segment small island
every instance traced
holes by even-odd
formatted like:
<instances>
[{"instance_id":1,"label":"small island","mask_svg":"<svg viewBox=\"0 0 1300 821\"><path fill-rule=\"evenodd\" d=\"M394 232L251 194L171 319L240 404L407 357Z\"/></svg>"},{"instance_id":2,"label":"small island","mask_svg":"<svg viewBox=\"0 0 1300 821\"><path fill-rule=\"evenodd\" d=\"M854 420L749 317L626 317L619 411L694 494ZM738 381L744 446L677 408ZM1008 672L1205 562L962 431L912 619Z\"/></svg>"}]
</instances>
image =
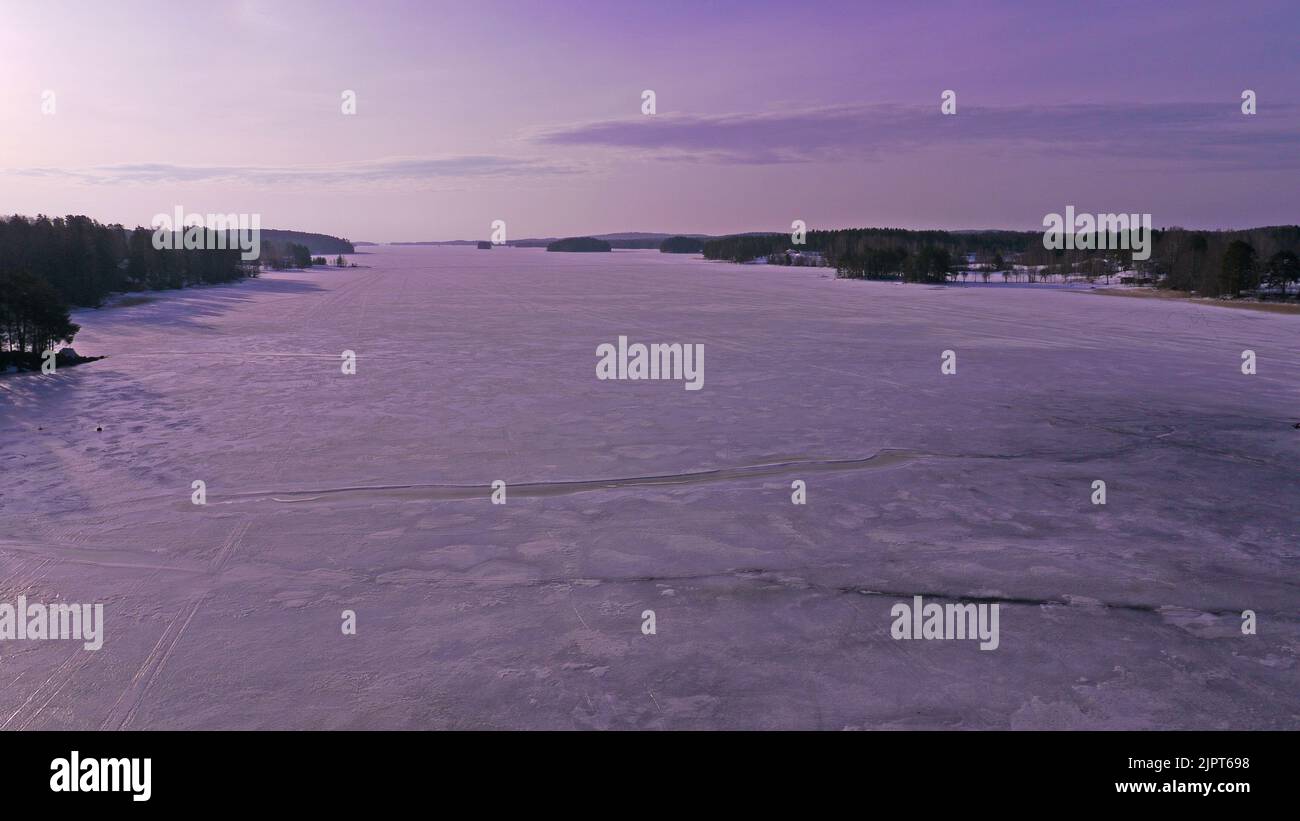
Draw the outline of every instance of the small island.
<instances>
[{"instance_id":1,"label":"small island","mask_svg":"<svg viewBox=\"0 0 1300 821\"><path fill-rule=\"evenodd\" d=\"M558 240L547 245L546 250L550 252L610 252L612 247L609 242L589 237L572 237Z\"/></svg>"},{"instance_id":2,"label":"small island","mask_svg":"<svg viewBox=\"0 0 1300 821\"><path fill-rule=\"evenodd\" d=\"M492 243L488 241L477 241L477 250L490 250L492 247Z\"/></svg>"},{"instance_id":3,"label":"small island","mask_svg":"<svg viewBox=\"0 0 1300 821\"><path fill-rule=\"evenodd\" d=\"M703 253L704 240L698 238L683 236L674 236L663 241L659 248L661 253L676 253L680 254Z\"/></svg>"}]
</instances>

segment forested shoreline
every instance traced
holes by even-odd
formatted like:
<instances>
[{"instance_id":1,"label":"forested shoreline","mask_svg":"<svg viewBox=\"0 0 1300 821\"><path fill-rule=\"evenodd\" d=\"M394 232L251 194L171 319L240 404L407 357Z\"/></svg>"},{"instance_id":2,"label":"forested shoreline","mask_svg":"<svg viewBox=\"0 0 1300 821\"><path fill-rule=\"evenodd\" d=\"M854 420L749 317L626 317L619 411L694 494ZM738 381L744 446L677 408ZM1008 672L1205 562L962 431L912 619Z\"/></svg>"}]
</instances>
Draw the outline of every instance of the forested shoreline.
<instances>
[{"instance_id":1,"label":"forested shoreline","mask_svg":"<svg viewBox=\"0 0 1300 821\"><path fill-rule=\"evenodd\" d=\"M121 224L103 224L86 216L32 217L16 216L0 219L0 366L37 367L42 352L62 343L71 343L79 327L69 319L73 307L98 307L112 293L172 289L204 284L219 284L257 276L262 267L280 269L309 267L315 263L309 246L288 239L320 237L330 248L353 247L345 240L295 232L263 231L260 259L243 261L238 242L230 235L222 237L215 231L207 231L203 248L187 250L179 240L169 249L155 249L152 228L125 229Z\"/></svg>"},{"instance_id":2,"label":"forested shoreline","mask_svg":"<svg viewBox=\"0 0 1300 821\"><path fill-rule=\"evenodd\" d=\"M1300 281L1300 226L1279 226L1229 231L1198 231L1175 228L1152 231L1150 259L1135 260L1132 250L1052 250L1044 247L1042 232L982 231L956 232L877 228L808 231L804 245L793 245L789 234L736 235L705 241L702 255L707 259L746 262L761 259L773 264L800 265L818 257L840 277L942 283L962 272L989 273L1000 272L1009 277L1043 278L1060 277L1108 278L1123 272L1133 272L1158 287L1194 292L1206 296L1239 296L1244 292L1263 287L1283 290ZM1112 246L1111 238L1092 235L1095 249L1103 238Z\"/></svg>"},{"instance_id":3,"label":"forested shoreline","mask_svg":"<svg viewBox=\"0 0 1300 821\"><path fill-rule=\"evenodd\" d=\"M1045 248L1041 232L987 231L957 232L879 228L809 231L802 245L794 245L787 234L746 234L704 240L701 251L706 259L746 262L760 260L779 265L827 265L840 277L942 283L957 276L1001 274L1004 279L1110 278L1124 272L1152 285L1209 296L1238 296L1268 288L1284 299L1300 281L1300 226L1278 226L1228 231L1199 231L1176 228L1151 231L1149 259L1135 259L1131 249L1096 250ZM155 249L153 229L100 223L86 216L48 217L0 217L0 366L36 367L42 352L72 341L79 327L69 319L72 307L98 307L110 294L224 283L257 276L261 269L304 268L325 263L323 249L353 249L348 240L316 234L268 230L263 232L260 259L244 261L235 238L208 231L204 248ZM571 238L551 243L550 250L609 250L609 243L589 238ZM675 236L661 243L666 252L691 253L699 240ZM1093 235L1094 248L1114 238ZM341 252L333 264L346 265Z\"/></svg>"}]
</instances>

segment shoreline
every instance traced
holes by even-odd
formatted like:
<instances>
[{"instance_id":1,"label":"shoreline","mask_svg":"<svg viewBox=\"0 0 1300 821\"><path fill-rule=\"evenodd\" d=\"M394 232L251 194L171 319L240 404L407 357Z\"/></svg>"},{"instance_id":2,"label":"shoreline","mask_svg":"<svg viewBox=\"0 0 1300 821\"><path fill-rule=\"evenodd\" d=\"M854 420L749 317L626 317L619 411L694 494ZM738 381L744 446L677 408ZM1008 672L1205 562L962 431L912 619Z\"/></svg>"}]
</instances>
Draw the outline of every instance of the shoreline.
<instances>
[{"instance_id":1,"label":"shoreline","mask_svg":"<svg viewBox=\"0 0 1300 821\"><path fill-rule=\"evenodd\" d=\"M1300 303L1279 302L1275 303L1238 300L1227 300L1215 298L1192 296L1189 292L1145 288L1121 289L1104 287L1076 291L1080 293L1101 295L1190 302L1196 304L1280 314L1300 315Z\"/></svg>"},{"instance_id":2,"label":"shoreline","mask_svg":"<svg viewBox=\"0 0 1300 821\"><path fill-rule=\"evenodd\" d=\"M188 292L247 286L250 281L261 279L268 273L283 273L307 271L311 268L291 268L270 272L260 272L255 276L246 276L225 282L199 283L173 288L152 290L111 292L99 306L82 305L70 307L72 317L84 320L93 318L97 313L138 306L164 302ZM37 356L15 357L12 352L0 352L0 378L41 372L41 358ZM86 356L78 354L73 357L60 356L56 363L58 368L73 367L99 361L108 358L110 354ZM73 343L60 348L56 352L75 348Z\"/></svg>"},{"instance_id":3,"label":"shoreline","mask_svg":"<svg viewBox=\"0 0 1300 821\"><path fill-rule=\"evenodd\" d=\"M21 374L42 373L42 356L31 355L23 359L12 357L3 358L0 362L0 377L16 376ZM56 355L56 370L86 364L107 358L107 355L97 356L85 356L77 355L70 357L60 357Z\"/></svg>"}]
</instances>

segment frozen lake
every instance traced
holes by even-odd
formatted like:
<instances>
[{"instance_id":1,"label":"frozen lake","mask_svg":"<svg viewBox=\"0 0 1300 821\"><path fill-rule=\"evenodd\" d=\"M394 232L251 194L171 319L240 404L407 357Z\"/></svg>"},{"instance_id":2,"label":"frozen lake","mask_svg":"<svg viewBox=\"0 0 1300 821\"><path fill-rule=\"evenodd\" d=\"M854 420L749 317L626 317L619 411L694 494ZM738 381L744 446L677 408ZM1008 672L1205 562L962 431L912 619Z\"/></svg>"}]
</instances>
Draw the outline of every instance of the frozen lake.
<instances>
[{"instance_id":1,"label":"frozen lake","mask_svg":"<svg viewBox=\"0 0 1300 821\"><path fill-rule=\"evenodd\" d=\"M55 374L0 377L0 601L104 603L105 640L97 652L72 641L0 640L0 728L1300 728L1300 316L1032 288L948 288L832 280L824 270L722 264L647 251L560 255L532 249L381 247L353 257L363 267L270 274L242 285L168 293L149 303L79 314L78 351L109 358ZM623 335L632 342L704 344L704 387L596 379L596 348ZM999 603L1000 643L892 640L890 607L920 593L929 601ZM1242 635L1242 610L1256 612L1258 634ZM341 374L342 351L357 352L357 374ZM1241 373L1242 350L1256 351L1258 373ZM190 504L193 481L206 482L207 505ZM357 635L343 635L341 611L355 611ZM957 373L940 373L942 351L956 352ZM496 479L507 482L507 504L488 499ZM807 482L807 504L791 503L793 481ZM1092 504L1094 480L1106 482L1107 504ZM656 634L642 634L642 611L655 611Z\"/></svg>"}]
</instances>

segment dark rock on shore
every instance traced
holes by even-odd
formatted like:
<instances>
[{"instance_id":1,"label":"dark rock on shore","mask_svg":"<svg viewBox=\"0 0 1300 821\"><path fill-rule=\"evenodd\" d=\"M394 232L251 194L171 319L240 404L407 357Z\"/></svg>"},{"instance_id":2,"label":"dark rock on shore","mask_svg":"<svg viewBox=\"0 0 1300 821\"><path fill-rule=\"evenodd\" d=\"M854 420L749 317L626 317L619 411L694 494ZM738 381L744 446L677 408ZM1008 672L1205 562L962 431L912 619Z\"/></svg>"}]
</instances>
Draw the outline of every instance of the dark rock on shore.
<instances>
[{"instance_id":1,"label":"dark rock on shore","mask_svg":"<svg viewBox=\"0 0 1300 821\"><path fill-rule=\"evenodd\" d=\"M40 372L44 358L37 354L12 352L0 352L0 375L28 372ZM66 347L57 351L55 355L55 365L57 369L93 362L105 358L101 356L81 356L72 347Z\"/></svg>"}]
</instances>

